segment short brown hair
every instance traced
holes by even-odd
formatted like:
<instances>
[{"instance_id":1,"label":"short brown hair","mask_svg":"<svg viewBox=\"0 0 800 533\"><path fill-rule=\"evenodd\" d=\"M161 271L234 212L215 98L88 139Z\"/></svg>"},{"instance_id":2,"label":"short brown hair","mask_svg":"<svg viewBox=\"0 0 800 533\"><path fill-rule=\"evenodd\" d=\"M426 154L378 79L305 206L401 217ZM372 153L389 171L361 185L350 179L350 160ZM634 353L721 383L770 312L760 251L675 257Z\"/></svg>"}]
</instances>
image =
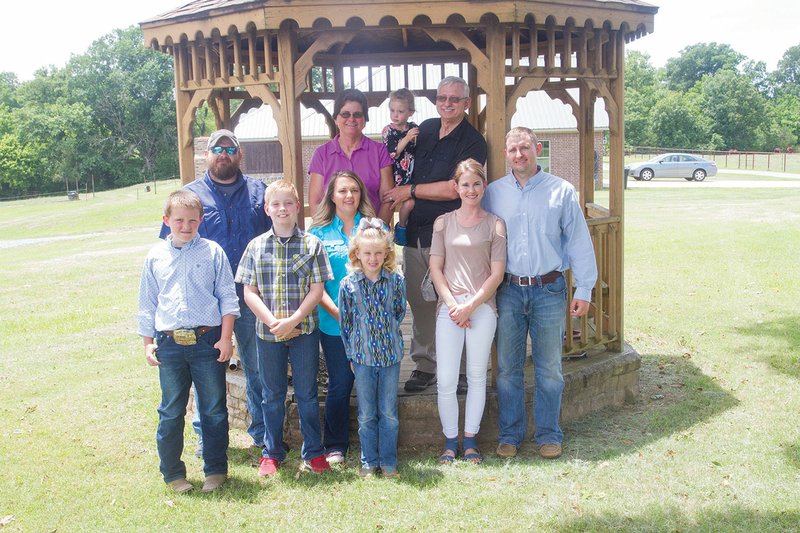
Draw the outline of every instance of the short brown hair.
<instances>
[{"instance_id":1,"label":"short brown hair","mask_svg":"<svg viewBox=\"0 0 800 533\"><path fill-rule=\"evenodd\" d=\"M358 103L361 107L364 115L365 122L369 120L368 113L369 104L366 95L361 91L357 89L345 89L337 96L334 102L333 115L332 114L334 121L344 105L350 101Z\"/></svg>"},{"instance_id":2,"label":"short brown hair","mask_svg":"<svg viewBox=\"0 0 800 533\"><path fill-rule=\"evenodd\" d=\"M519 126L511 129L507 134L505 138L506 142L510 137L517 137L523 135L528 135L534 145L538 143L538 139L535 133L531 129L526 127Z\"/></svg>"},{"instance_id":3,"label":"short brown hair","mask_svg":"<svg viewBox=\"0 0 800 533\"><path fill-rule=\"evenodd\" d=\"M184 188L171 192L166 201L164 209L164 215L170 217L173 209L178 208L184 208L196 210L202 218L204 212L202 202L198 195L190 190Z\"/></svg>"}]
</instances>

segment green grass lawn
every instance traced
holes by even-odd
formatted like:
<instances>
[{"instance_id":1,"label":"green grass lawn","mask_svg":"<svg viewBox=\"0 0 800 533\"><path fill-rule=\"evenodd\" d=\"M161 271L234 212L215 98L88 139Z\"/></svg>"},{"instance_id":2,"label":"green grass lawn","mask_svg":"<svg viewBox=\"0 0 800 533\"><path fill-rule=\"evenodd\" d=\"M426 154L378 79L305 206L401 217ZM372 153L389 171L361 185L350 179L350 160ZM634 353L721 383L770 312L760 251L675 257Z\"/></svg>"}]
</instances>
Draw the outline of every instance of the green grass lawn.
<instances>
[{"instance_id":1,"label":"green grass lawn","mask_svg":"<svg viewBox=\"0 0 800 533\"><path fill-rule=\"evenodd\" d=\"M158 196L127 188L77 202L46 200L6 203L0 211L0 396L0 522L2 531L153 530L452 531L797 531L800 520L800 327L797 255L800 248L800 189L631 189L626 192L625 332L627 341L642 354L641 396L633 405L598 412L566 426L565 456L549 463L535 456L529 443L516 460L498 460L488 449L485 465L439 466L431 456L401 453L400 480L358 479L356 467L318 477L285 469L276 479L258 480L244 432L232 429L231 480L218 494L170 495L158 474L155 435L159 394L156 371L145 364L140 340L133 332L140 265L159 228L161 205L170 187L160 184ZM190 481L201 481L201 461L186 453ZM70 236L10 247L6 240Z\"/></svg>"}]
</instances>

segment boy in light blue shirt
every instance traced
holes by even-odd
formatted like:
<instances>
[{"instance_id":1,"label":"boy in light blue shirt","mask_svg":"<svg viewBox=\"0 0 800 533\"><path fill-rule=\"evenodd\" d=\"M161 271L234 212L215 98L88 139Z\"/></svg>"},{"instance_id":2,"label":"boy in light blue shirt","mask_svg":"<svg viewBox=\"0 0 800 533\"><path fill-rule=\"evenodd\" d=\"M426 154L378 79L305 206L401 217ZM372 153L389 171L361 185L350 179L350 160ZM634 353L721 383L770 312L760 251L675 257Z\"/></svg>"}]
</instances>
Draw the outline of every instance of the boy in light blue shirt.
<instances>
[{"instance_id":1,"label":"boy in light blue shirt","mask_svg":"<svg viewBox=\"0 0 800 533\"><path fill-rule=\"evenodd\" d=\"M171 193L166 203L163 221L170 229L169 237L152 248L146 258L140 282L138 324L137 331L143 337L147 364L158 367L162 398L158 411L157 447L160 459L160 469L165 482L175 491L181 493L193 490L193 485L186 480L186 464L181 460L186 409L191 384L195 384L204 442L203 453L205 480L202 491L210 492L222 486L227 478L228 421L225 371L233 350L231 341L234 321L239 315L239 306L230 265L222 248L214 242L199 237L197 231L202 220L203 208L200 198L190 190L182 189Z\"/></svg>"}]
</instances>

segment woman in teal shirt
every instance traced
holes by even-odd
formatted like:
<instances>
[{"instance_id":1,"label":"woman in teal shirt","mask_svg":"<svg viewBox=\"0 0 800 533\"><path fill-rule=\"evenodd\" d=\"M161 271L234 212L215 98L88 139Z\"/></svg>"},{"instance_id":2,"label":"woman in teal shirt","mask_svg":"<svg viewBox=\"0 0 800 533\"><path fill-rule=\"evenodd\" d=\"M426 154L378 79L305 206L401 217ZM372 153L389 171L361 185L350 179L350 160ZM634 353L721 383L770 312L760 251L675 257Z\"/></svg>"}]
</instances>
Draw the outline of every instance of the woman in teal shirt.
<instances>
[{"instance_id":1,"label":"woman in teal shirt","mask_svg":"<svg viewBox=\"0 0 800 533\"><path fill-rule=\"evenodd\" d=\"M349 402L354 380L340 334L338 302L339 286L347 273L349 242L362 217L376 217L375 212L370 203L363 180L351 170L337 171L328 183L323 200L313 218L309 232L319 238L323 243L333 271L334 279L325 283L325 293L319 307L319 323L321 343L328 371L329 381L325 403L323 444L329 464L344 463L349 445Z\"/></svg>"}]
</instances>

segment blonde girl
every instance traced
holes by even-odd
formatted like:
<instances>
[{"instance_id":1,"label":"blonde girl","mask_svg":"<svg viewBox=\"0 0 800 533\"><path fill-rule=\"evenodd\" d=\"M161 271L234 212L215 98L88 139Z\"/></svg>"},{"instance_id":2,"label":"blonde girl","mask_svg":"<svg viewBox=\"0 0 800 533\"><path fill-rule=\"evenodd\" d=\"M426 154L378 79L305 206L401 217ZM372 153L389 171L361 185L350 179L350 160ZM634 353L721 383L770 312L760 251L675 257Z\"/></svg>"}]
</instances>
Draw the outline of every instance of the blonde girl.
<instances>
[{"instance_id":1,"label":"blonde girl","mask_svg":"<svg viewBox=\"0 0 800 533\"><path fill-rule=\"evenodd\" d=\"M404 280L396 270L395 252L391 234L380 220L366 217L361 219L355 235L350 242L350 272L341 282L339 296L339 319L342 339L348 359L352 364L358 398L359 437L361 445L361 477L369 477L380 471L386 477L397 477L397 441L399 426L397 410L397 393L401 360L403 356L403 342L400 326L405 314L406 305Z\"/></svg>"}]
</instances>

